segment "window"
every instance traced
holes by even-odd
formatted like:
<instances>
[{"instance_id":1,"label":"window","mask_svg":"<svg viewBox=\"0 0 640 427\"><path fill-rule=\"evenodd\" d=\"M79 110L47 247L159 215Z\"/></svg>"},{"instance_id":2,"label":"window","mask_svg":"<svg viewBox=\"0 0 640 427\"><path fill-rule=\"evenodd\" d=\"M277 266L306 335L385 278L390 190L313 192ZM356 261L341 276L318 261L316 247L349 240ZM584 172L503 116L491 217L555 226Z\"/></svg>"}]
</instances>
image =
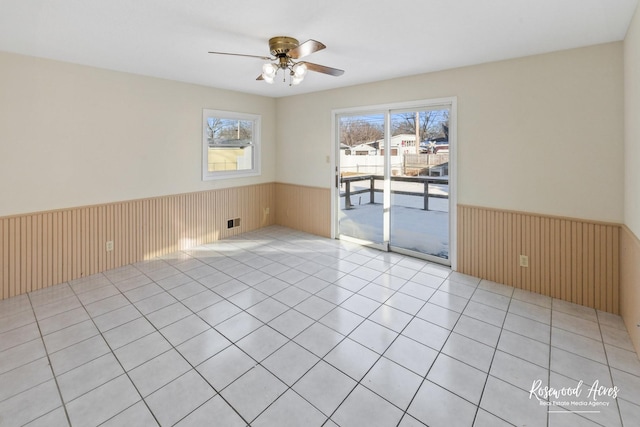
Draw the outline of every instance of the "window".
<instances>
[{"instance_id":1,"label":"window","mask_svg":"<svg viewBox=\"0 0 640 427\"><path fill-rule=\"evenodd\" d=\"M223 178L243 177L260 175L260 131L261 121L259 115L204 109L203 114L203 158L202 170L203 180L211 180Z\"/></svg>"}]
</instances>

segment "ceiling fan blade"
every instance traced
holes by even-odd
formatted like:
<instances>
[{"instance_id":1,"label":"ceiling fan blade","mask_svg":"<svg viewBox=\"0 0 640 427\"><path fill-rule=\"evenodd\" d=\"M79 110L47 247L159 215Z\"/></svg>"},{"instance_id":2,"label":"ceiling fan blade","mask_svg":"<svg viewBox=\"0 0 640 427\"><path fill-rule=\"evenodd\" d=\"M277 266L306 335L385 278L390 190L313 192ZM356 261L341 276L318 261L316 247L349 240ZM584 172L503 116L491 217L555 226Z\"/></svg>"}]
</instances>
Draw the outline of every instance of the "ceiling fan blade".
<instances>
[{"instance_id":1,"label":"ceiling fan blade","mask_svg":"<svg viewBox=\"0 0 640 427\"><path fill-rule=\"evenodd\" d=\"M273 58L272 57L242 54L233 53L221 52L209 52L207 53L214 54L225 55L236 56L247 57L260 59L265 60L273 60Z\"/></svg>"},{"instance_id":2,"label":"ceiling fan blade","mask_svg":"<svg viewBox=\"0 0 640 427\"><path fill-rule=\"evenodd\" d=\"M304 61L303 62L299 62L299 64L304 63L308 70L322 73L334 76L340 76L344 74L344 70L338 69L317 64Z\"/></svg>"},{"instance_id":3,"label":"ceiling fan blade","mask_svg":"<svg viewBox=\"0 0 640 427\"><path fill-rule=\"evenodd\" d=\"M264 79L261 73L256 79L256 80L261 81L259 80L264 80Z\"/></svg>"},{"instance_id":4,"label":"ceiling fan blade","mask_svg":"<svg viewBox=\"0 0 640 427\"><path fill-rule=\"evenodd\" d=\"M303 43L299 45L295 48L288 51L287 54L290 57L294 59L299 59L313 53L326 48L324 44L315 40L308 40Z\"/></svg>"}]
</instances>

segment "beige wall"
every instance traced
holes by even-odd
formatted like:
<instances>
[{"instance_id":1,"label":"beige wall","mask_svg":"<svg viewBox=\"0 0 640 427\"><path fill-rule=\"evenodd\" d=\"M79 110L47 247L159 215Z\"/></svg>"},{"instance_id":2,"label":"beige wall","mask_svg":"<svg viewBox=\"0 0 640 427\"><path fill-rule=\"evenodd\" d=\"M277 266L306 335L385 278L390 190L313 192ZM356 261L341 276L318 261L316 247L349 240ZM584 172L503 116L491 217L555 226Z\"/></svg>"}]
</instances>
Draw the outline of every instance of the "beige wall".
<instances>
[{"instance_id":1,"label":"beige wall","mask_svg":"<svg viewBox=\"0 0 640 427\"><path fill-rule=\"evenodd\" d=\"M623 79L622 42L475 66L305 95L274 99L5 53L0 53L0 81L3 85L0 112L0 216L60 208L274 181L326 188L331 186L332 176L327 158L332 152L331 109L411 100L458 96L459 203L615 222L623 222L623 118ZM201 108L215 108L263 114L263 176L219 182L201 182L200 173ZM633 216L634 190L629 183L639 181L627 175L627 219ZM639 225L626 222L638 233Z\"/></svg>"},{"instance_id":2,"label":"beige wall","mask_svg":"<svg viewBox=\"0 0 640 427\"><path fill-rule=\"evenodd\" d=\"M625 99L625 216L625 224L634 232L636 236L640 236L640 7L635 14L624 43Z\"/></svg>"},{"instance_id":3,"label":"beige wall","mask_svg":"<svg viewBox=\"0 0 640 427\"><path fill-rule=\"evenodd\" d=\"M458 112L459 203L480 206L621 223L623 219L623 72L622 42L565 51L427 74L317 93L278 99L277 181L329 188L333 177L326 157L332 152L331 117L332 109L414 100L457 96Z\"/></svg>"},{"instance_id":4,"label":"beige wall","mask_svg":"<svg viewBox=\"0 0 640 427\"><path fill-rule=\"evenodd\" d=\"M635 13L624 42L625 100L625 163L624 221L626 226L624 230L621 251L621 313L639 355L640 352L640 297L640 145L640 7Z\"/></svg>"},{"instance_id":5,"label":"beige wall","mask_svg":"<svg viewBox=\"0 0 640 427\"><path fill-rule=\"evenodd\" d=\"M275 99L182 83L0 52L0 216L166 195L275 181ZM262 176L216 182L201 180L201 126L203 108L209 108L261 114L263 147Z\"/></svg>"}]
</instances>

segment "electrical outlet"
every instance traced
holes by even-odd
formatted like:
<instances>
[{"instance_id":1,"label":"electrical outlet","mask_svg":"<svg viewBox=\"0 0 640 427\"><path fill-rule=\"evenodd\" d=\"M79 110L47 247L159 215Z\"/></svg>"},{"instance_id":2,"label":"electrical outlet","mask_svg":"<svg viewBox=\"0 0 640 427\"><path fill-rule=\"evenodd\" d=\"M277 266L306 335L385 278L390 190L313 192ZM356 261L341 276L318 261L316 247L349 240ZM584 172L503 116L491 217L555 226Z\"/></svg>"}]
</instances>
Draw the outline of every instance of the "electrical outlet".
<instances>
[{"instance_id":1,"label":"electrical outlet","mask_svg":"<svg viewBox=\"0 0 640 427\"><path fill-rule=\"evenodd\" d=\"M105 247L107 252L113 251L114 247L114 242L112 241L107 241Z\"/></svg>"},{"instance_id":2,"label":"electrical outlet","mask_svg":"<svg viewBox=\"0 0 640 427\"><path fill-rule=\"evenodd\" d=\"M227 228L229 229L234 227L234 221L235 220L231 219L227 221Z\"/></svg>"},{"instance_id":3,"label":"electrical outlet","mask_svg":"<svg viewBox=\"0 0 640 427\"><path fill-rule=\"evenodd\" d=\"M240 218L237 218L233 220L234 224L234 227L239 227L240 225Z\"/></svg>"},{"instance_id":4,"label":"electrical outlet","mask_svg":"<svg viewBox=\"0 0 640 427\"><path fill-rule=\"evenodd\" d=\"M520 267L529 267L529 263L528 256L524 255L520 255L519 259L519 263Z\"/></svg>"},{"instance_id":5,"label":"electrical outlet","mask_svg":"<svg viewBox=\"0 0 640 427\"><path fill-rule=\"evenodd\" d=\"M264 211L265 215L269 215L270 213L270 209L271 208L268 207L264 208Z\"/></svg>"}]
</instances>

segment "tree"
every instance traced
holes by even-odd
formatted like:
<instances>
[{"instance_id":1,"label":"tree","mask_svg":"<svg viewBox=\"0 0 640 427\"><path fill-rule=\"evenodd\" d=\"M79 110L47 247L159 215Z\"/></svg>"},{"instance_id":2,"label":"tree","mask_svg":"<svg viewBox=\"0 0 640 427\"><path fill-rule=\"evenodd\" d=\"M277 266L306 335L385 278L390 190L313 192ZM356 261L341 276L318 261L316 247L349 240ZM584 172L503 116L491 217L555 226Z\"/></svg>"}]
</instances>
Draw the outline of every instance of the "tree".
<instances>
[{"instance_id":1,"label":"tree","mask_svg":"<svg viewBox=\"0 0 640 427\"><path fill-rule=\"evenodd\" d=\"M222 128L222 119L213 117L207 117L207 138L210 143L219 138L220 132Z\"/></svg>"},{"instance_id":2,"label":"tree","mask_svg":"<svg viewBox=\"0 0 640 427\"><path fill-rule=\"evenodd\" d=\"M415 111L403 113L393 113L391 123L391 135L405 134L416 135L416 113L418 113L418 124L419 140L447 139L448 133L449 112L446 108L441 110ZM371 115L369 116L361 116L341 117L340 122L340 143L349 146L374 142L384 138L384 120L383 115Z\"/></svg>"},{"instance_id":3,"label":"tree","mask_svg":"<svg viewBox=\"0 0 640 427\"><path fill-rule=\"evenodd\" d=\"M430 140L448 136L448 132L449 110L430 110L428 111L422 111L418 112L419 120L418 126L420 141ZM416 112L408 112L406 113L397 113L392 116L392 135L405 134L416 135Z\"/></svg>"},{"instance_id":4,"label":"tree","mask_svg":"<svg viewBox=\"0 0 640 427\"><path fill-rule=\"evenodd\" d=\"M352 146L358 145L364 143L374 142L384 137L384 133L382 121L365 117L358 117L356 118L342 118L340 121L340 142L345 145Z\"/></svg>"},{"instance_id":5,"label":"tree","mask_svg":"<svg viewBox=\"0 0 640 427\"><path fill-rule=\"evenodd\" d=\"M212 143L217 143L232 140L242 140L246 139L250 140L252 136L253 125L252 121L246 120L238 120L224 119L213 117L207 118L207 134L208 140Z\"/></svg>"}]
</instances>

